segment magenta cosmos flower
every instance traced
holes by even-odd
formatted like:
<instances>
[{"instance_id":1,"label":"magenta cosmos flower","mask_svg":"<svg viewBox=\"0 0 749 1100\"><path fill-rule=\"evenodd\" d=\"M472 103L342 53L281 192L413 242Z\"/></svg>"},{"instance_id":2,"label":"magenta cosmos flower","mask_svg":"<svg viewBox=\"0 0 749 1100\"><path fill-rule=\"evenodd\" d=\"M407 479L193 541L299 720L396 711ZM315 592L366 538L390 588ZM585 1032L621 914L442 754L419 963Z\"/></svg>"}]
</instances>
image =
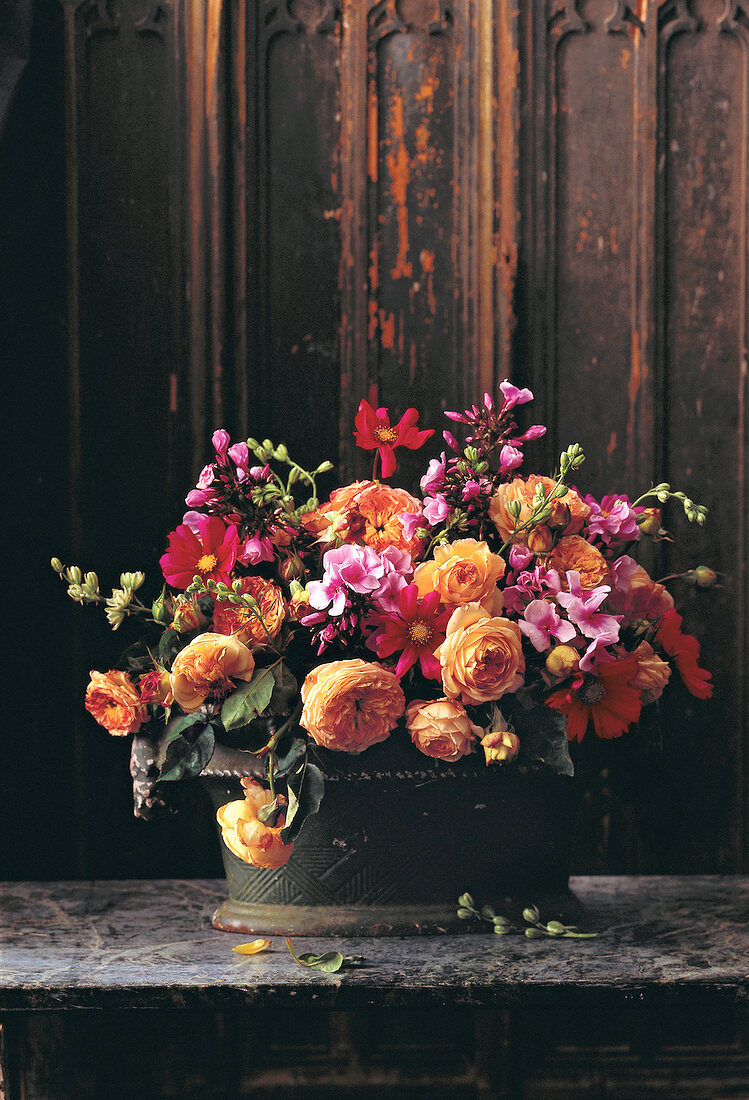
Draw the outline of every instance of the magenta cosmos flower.
<instances>
[{"instance_id":1,"label":"magenta cosmos flower","mask_svg":"<svg viewBox=\"0 0 749 1100\"><path fill-rule=\"evenodd\" d=\"M364 398L360 403L355 419L355 438L358 447L367 450L377 450L380 458L382 477L389 477L395 472L397 465L394 452L395 448L401 446L414 450L420 448L434 433L433 429L420 430L416 427L419 416L418 411L414 408L407 409L397 424L391 427L389 413L386 408L374 409Z\"/></svg>"},{"instance_id":2,"label":"magenta cosmos flower","mask_svg":"<svg viewBox=\"0 0 749 1100\"><path fill-rule=\"evenodd\" d=\"M399 651L401 655L394 670L396 676L401 677L418 661L424 676L431 679L441 680L441 665L434 652L445 639L446 626L453 609L440 611L439 593L433 591L420 599L417 586L413 584L404 588L398 595L398 608L395 614L379 615L371 620L379 625L367 644L380 657L387 657Z\"/></svg>"},{"instance_id":3,"label":"magenta cosmos flower","mask_svg":"<svg viewBox=\"0 0 749 1100\"><path fill-rule=\"evenodd\" d=\"M237 530L235 526L227 526L219 517L200 516L195 523L195 531L183 523L169 534L168 549L159 560L165 579L170 586L184 590L190 585L197 574L204 581L211 579L229 584L231 571L236 561L239 545Z\"/></svg>"}]
</instances>

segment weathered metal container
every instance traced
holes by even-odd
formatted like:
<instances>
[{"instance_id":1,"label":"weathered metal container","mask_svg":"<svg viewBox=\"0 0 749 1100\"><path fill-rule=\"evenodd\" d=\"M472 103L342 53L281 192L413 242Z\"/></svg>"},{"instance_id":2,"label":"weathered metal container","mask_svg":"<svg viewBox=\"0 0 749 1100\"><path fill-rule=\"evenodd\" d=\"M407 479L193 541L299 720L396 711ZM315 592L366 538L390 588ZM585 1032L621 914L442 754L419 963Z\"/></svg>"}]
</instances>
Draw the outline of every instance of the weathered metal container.
<instances>
[{"instance_id":1,"label":"weathered metal container","mask_svg":"<svg viewBox=\"0 0 749 1100\"><path fill-rule=\"evenodd\" d=\"M286 866L270 870L249 867L221 843L229 896L213 916L214 927L232 932L295 935L357 934L394 935L448 931L467 926L457 918L457 897L468 890L479 904L490 904L505 914L534 902L547 913L570 915L576 906L568 888L575 780L546 771L534 773L486 766L480 753L450 765L423 756L399 730L385 742L358 756L314 750L326 778L325 795L319 812L306 820ZM216 808L243 795L238 778L246 772L247 755L219 750L200 777Z\"/></svg>"}]
</instances>

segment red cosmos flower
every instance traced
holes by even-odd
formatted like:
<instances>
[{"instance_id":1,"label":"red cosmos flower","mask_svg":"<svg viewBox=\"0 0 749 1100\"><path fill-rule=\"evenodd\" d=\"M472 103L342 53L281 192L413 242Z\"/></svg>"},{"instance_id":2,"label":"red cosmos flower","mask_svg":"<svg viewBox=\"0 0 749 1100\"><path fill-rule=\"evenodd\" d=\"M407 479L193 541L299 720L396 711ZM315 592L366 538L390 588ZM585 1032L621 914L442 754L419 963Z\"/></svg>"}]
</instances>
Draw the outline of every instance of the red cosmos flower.
<instances>
[{"instance_id":1,"label":"red cosmos flower","mask_svg":"<svg viewBox=\"0 0 749 1100\"><path fill-rule=\"evenodd\" d=\"M418 661L424 676L431 679L441 680L441 665L434 652L445 639L446 625L454 609L439 611L440 600L438 592L430 592L423 598L419 598L417 585L412 584L402 589L398 596L398 611L395 615L384 613L379 614L370 621L379 623L377 630L367 643L380 657L386 657L400 651L401 655L394 670L396 676L401 677Z\"/></svg>"},{"instance_id":2,"label":"red cosmos flower","mask_svg":"<svg viewBox=\"0 0 749 1100\"><path fill-rule=\"evenodd\" d=\"M197 535L187 524L182 524L169 534L169 547L159 560L163 574L168 584L177 589L186 589L198 574L205 582L208 578L230 584L230 571L236 562L239 544L237 530L235 526L226 526L218 516L201 516L197 522Z\"/></svg>"},{"instance_id":3,"label":"red cosmos flower","mask_svg":"<svg viewBox=\"0 0 749 1100\"><path fill-rule=\"evenodd\" d=\"M641 692L629 684L636 675L639 662L633 653L621 659L600 664L596 671L596 677L587 677L579 687L561 688L549 695L546 700L546 705L563 713L567 719L566 733L569 740L582 741L589 723L592 719L596 736L603 739L612 739L620 736L639 718L641 709Z\"/></svg>"},{"instance_id":4,"label":"red cosmos flower","mask_svg":"<svg viewBox=\"0 0 749 1100\"><path fill-rule=\"evenodd\" d=\"M702 700L710 698L713 692L712 677L711 673L699 667L700 646L697 638L681 633L682 617L672 608L663 614L656 636L657 641L669 656L673 658L685 686L690 693Z\"/></svg>"},{"instance_id":5,"label":"red cosmos flower","mask_svg":"<svg viewBox=\"0 0 749 1100\"><path fill-rule=\"evenodd\" d=\"M362 399L355 420L355 435L357 446L367 450L377 450L380 458L382 477L390 477L395 471L397 466L394 449L401 445L413 450L421 447L434 433L433 429L418 430L416 426L419 414L415 408L408 408L397 424L391 427L389 413L386 408L373 409L367 400Z\"/></svg>"}]
</instances>

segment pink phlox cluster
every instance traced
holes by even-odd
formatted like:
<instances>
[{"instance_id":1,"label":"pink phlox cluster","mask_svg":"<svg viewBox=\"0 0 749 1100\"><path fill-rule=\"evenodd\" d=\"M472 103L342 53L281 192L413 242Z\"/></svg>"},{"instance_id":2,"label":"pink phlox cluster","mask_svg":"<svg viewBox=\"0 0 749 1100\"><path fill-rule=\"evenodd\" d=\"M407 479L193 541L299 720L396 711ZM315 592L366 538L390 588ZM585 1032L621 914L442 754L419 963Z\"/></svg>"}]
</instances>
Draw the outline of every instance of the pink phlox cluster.
<instances>
[{"instance_id":1,"label":"pink phlox cluster","mask_svg":"<svg viewBox=\"0 0 749 1100\"><path fill-rule=\"evenodd\" d=\"M610 585L602 585L588 591L582 590L579 571L568 571L566 575L570 592L558 592L555 599L565 610L568 618L586 638L600 639L602 644L612 644L618 640L621 617L597 611L611 591Z\"/></svg>"},{"instance_id":2,"label":"pink phlox cluster","mask_svg":"<svg viewBox=\"0 0 749 1100\"><path fill-rule=\"evenodd\" d=\"M587 522L586 535L593 542L597 536L606 546L616 542L627 542L639 539L640 531L637 521L638 510L634 508L626 495L610 494L604 496L599 503L593 496L588 494L583 498L592 510Z\"/></svg>"},{"instance_id":3,"label":"pink phlox cluster","mask_svg":"<svg viewBox=\"0 0 749 1100\"><path fill-rule=\"evenodd\" d=\"M256 536L247 539L243 544L240 552L239 559L243 564L255 565L265 561L272 561L274 557L274 553L273 544L270 538L261 538Z\"/></svg>"},{"instance_id":4,"label":"pink phlox cluster","mask_svg":"<svg viewBox=\"0 0 749 1100\"><path fill-rule=\"evenodd\" d=\"M580 671L590 673L594 673L599 664L608 663L615 660L615 657L606 647L612 643L606 635L594 638L589 644L585 653L581 658L578 666Z\"/></svg>"},{"instance_id":5,"label":"pink phlox cluster","mask_svg":"<svg viewBox=\"0 0 749 1100\"><path fill-rule=\"evenodd\" d=\"M631 580L633 575L639 567L635 559L628 555L623 555L609 565L612 579L612 592L624 594L628 592L631 586Z\"/></svg>"},{"instance_id":6,"label":"pink phlox cluster","mask_svg":"<svg viewBox=\"0 0 749 1100\"><path fill-rule=\"evenodd\" d=\"M546 593L556 594L561 588L556 570L544 570L538 565L531 570L521 570L514 579L508 578L513 583L508 583L503 590L503 603L505 611L521 614L529 602Z\"/></svg>"},{"instance_id":7,"label":"pink phlox cluster","mask_svg":"<svg viewBox=\"0 0 749 1100\"><path fill-rule=\"evenodd\" d=\"M479 499L482 496L490 496L492 492L492 485L488 478L484 477L470 478L465 482L462 491L462 498L463 502Z\"/></svg>"},{"instance_id":8,"label":"pink phlox cluster","mask_svg":"<svg viewBox=\"0 0 749 1100\"><path fill-rule=\"evenodd\" d=\"M307 588L310 606L330 617L340 617L351 605L352 594L368 597L385 610L393 611L397 609L397 595L407 584L406 576L411 570L411 559L409 554L392 546L379 553L370 547L348 544L326 552L323 558L324 573L321 581L311 581ZM308 616L302 620L305 625L321 621L316 616Z\"/></svg>"},{"instance_id":9,"label":"pink phlox cluster","mask_svg":"<svg viewBox=\"0 0 749 1100\"><path fill-rule=\"evenodd\" d=\"M533 599L526 607L523 613L523 617L518 623L519 629L530 641L537 651L542 652L548 649L553 644L552 639L565 643L571 641L576 635L575 627L568 621L561 618L554 604L549 599Z\"/></svg>"}]
</instances>

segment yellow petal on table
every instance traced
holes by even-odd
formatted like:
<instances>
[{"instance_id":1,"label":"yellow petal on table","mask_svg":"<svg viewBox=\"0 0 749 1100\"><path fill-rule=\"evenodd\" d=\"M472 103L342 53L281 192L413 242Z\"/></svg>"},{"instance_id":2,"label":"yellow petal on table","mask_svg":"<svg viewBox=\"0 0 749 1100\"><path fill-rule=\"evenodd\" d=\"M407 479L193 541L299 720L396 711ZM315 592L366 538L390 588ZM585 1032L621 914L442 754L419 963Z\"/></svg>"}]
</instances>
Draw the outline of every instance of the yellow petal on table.
<instances>
[{"instance_id":1,"label":"yellow petal on table","mask_svg":"<svg viewBox=\"0 0 749 1100\"><path fill-rule=\"evenodd\" d=\"M271 941L267 939L255 939L257 940L233 946L233 950L241 954L248 955L253 955L264 951L271 946Z\"/></svg>"}]
</instances>

